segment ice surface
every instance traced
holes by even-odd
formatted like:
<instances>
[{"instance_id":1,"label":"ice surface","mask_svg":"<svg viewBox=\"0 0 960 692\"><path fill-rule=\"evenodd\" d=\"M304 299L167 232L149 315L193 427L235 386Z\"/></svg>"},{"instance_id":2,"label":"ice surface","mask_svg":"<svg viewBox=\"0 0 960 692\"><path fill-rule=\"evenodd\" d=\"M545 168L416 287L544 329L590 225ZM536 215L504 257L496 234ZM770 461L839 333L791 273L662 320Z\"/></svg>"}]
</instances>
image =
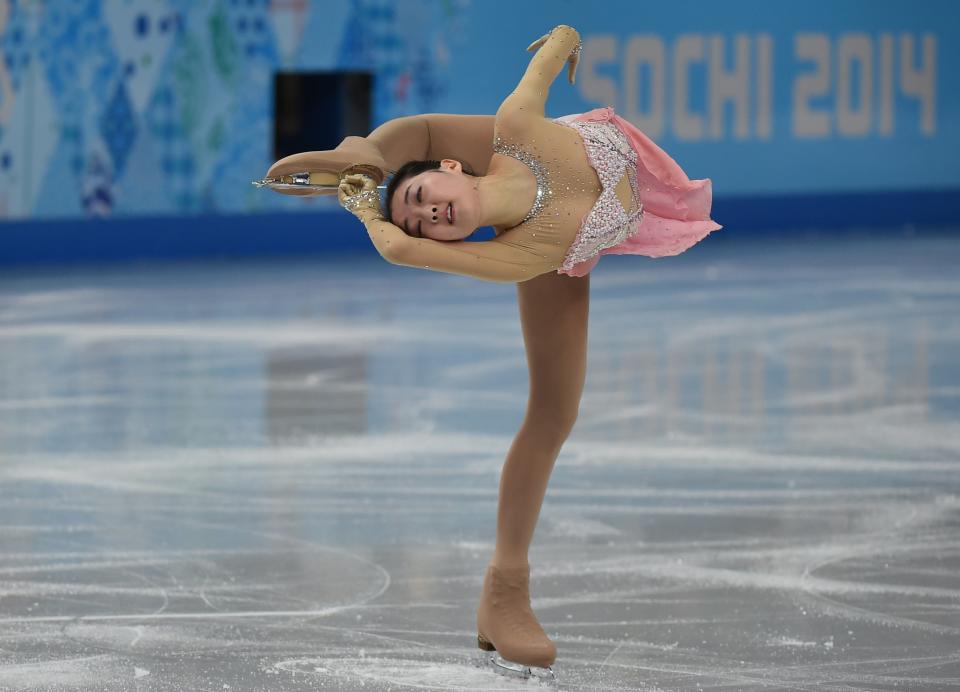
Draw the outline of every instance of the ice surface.
<instances>
[{"instance_id":1,"label":"ice surface","mask_svg":"<svg viewBox=\"0 0 960 692\"><path fill-rule=\"evenodd\" d=\"M475 609L494 535L499 470L526 406L526 365L513 287L393 266L371 259L243 264L201 264L20 272L0 276L0 690L505 690L531 687L476 667ZM533 607L558 648L560 690L959 689L960 672L960 244L946 236L848 236L702 244L675 258L605 257L591 278L590 345L586 390L577 426L557 460L531 554Z\"/></svg>"}]
</instances>

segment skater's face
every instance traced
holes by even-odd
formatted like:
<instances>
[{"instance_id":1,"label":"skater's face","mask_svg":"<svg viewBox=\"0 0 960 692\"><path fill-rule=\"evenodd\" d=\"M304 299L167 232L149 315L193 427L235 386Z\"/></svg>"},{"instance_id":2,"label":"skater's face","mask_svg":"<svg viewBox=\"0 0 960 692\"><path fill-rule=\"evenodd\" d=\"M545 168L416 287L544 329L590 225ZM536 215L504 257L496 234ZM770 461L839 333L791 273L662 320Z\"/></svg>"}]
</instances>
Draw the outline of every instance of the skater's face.
<instances>
[{"instance_id":1,"label":"skater's face","mask_svg":"<svg viewBox=\"0 0 960 692\"><path fill-rule=\"evenodd\" d=\"M402 181L394 192L390 207L392 222L413 237L423 237L443 241L461 240L471 235L479 225L477 178L464 173L459 161L444 158L439 168L423 172Z\"/></svg>"}]
</instances>

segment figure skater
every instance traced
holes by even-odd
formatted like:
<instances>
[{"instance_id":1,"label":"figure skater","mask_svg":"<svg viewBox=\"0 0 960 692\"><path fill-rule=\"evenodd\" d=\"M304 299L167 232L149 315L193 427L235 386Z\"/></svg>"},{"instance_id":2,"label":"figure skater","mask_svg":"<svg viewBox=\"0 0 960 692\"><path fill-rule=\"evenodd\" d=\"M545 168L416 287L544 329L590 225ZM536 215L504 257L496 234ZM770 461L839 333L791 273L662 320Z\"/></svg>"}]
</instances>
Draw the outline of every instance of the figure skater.
<instances>
[{"instance_id":1,"label":"figure skater","mask_svg":"<svg viewBox=\"0 0 960 692\"><path fill-rule=\"evenodd\" d=\"M527 47L537 50L516 89L503 101L495 116L421 115L386 122L367 137L347 137L334 151L301 153L281 159L268 171L268 179L288 179L292 173L312 182L337 181L339 201L363 223L377 251L390 263L517 284L519 309L529 370L529 395L524 420L510 448L500 478L495 549L485 574L477 614L478 647L491 653L491 662L527 677L552 678L557 649L541 627L530 606L528 553L553 465L576 420L585 380L590 271L604 254L634 254L656 257L680 254L720 227L710 219L711 180L690 180L672 158L635 127L606 108L555 119L545 117L544 109L550 85L567 64L569 82L573 84L581 46L577 30L562 24ZM464 240L481 226L493 226L497 236L481 243ZM396 172L389 183L384 214L377 188L388 172ZM311 190L286 189L291 194L316 194Z\"/></svg>"}]
</instances>

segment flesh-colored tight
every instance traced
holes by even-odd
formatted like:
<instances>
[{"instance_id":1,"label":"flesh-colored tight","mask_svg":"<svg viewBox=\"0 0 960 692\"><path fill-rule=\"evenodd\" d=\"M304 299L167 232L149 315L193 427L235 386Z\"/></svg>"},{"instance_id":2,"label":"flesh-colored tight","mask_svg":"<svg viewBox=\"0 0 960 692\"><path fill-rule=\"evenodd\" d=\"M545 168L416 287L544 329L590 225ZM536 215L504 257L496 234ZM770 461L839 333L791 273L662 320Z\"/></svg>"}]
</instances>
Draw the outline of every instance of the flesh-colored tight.
<instances>
[{"instance_id":1,"label":"flesh-colored tight","mask_svg":"<svg viewBox=\"0 0 960 692\"><path fill-rule=\"evenodd\" d=\"M577 418L586 372L589 295L589 276L575 277L549 272L516 284L519 310L529 372L529 394L525 416L509 450L500 478L496 544L492 562L499 566L525 565L553 465ZM333 151L299 153L276 162L267 174L272 176L298 172L334 170L341 173L354 165L374 166L385 173L395 171L407 161L452 158L468 164L478 176L486 174L493 152L494 116L475 115L431 114L394 119L380 126L367 137L348 137Z\"/></svg>"},{"instance_id":2,"label":"flesh-colored tight","mask_svg":"<svg viewBox=\"0 0 960 692\"><path fill-rule=\"evenodd\" d=\"M517 284L519 311L529 370L529 394L525 417L509 451L501 474L494 563L501 566L525 563L553 465L576 420L586 375L589 293L589 275L573 277L551 272Z\"/></svg>"}]
</instances>

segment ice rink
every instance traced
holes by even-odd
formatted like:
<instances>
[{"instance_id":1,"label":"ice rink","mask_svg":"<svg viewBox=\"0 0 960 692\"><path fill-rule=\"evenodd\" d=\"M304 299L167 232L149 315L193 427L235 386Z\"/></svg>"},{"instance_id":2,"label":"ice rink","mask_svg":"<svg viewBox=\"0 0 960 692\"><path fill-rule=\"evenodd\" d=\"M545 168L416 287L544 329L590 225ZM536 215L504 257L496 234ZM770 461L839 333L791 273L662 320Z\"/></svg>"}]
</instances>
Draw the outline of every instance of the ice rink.
<instances>
[{"instance_id":1,"label":"ice rink","mask_svg":"<svg viewBox=\"0 0 960 692\"><path fill-rule=\"evenodd\" d=\"M350 259L136 266L4 272L0 287L0 690L207 691L345 690L508 690L534 687L477 667L475 610L494 537L499 470L526 408L527 375L514 286L392 266L371 253ZM531 605L558 649L559 690L958 690L960 677L960 248L953 234L802 235L703 243L674 258L604 257L591 276L589 361L581 415L556 464L531 551Z\"/></svg>"}]
</instances>

